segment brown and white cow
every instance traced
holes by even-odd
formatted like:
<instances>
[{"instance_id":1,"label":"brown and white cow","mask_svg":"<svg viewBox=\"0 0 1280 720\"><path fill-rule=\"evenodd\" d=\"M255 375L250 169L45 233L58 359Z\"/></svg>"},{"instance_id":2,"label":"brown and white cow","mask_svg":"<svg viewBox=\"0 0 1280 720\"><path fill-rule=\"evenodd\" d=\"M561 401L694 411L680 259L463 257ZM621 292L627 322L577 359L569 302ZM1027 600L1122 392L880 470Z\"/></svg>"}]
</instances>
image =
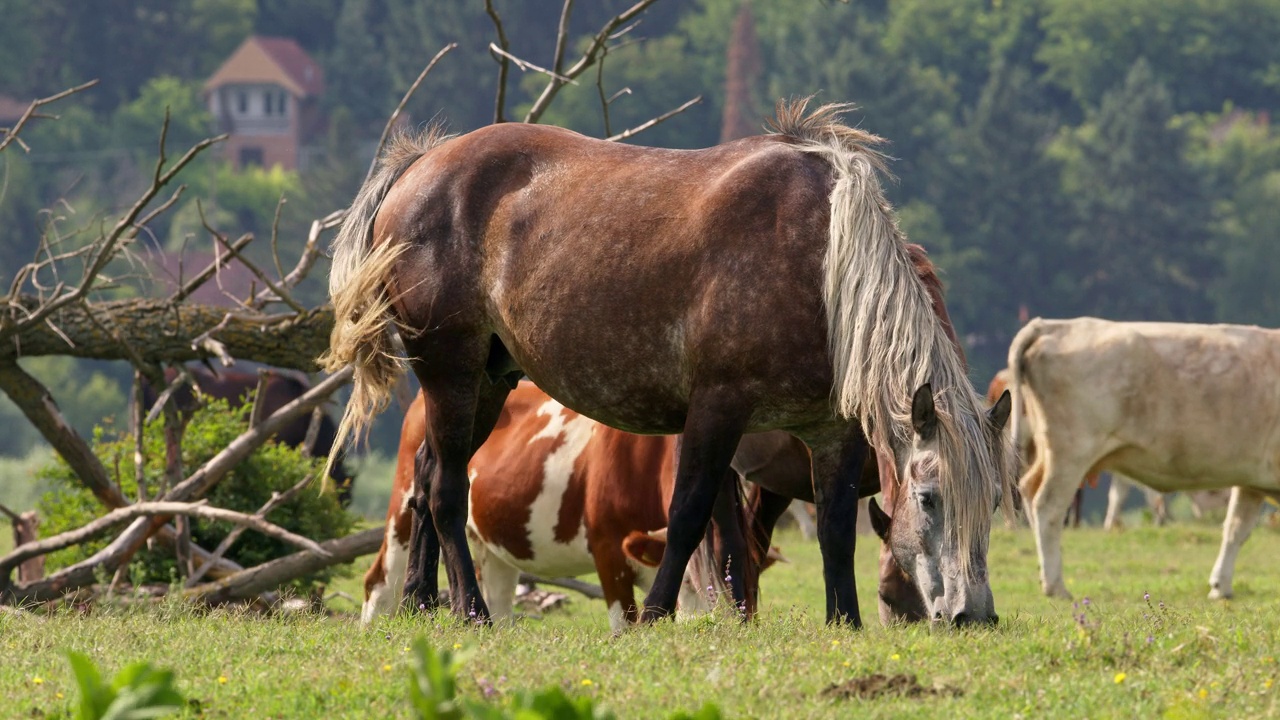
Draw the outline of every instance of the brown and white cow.
<instances>
[{"instance_id":1,"label":"brown and white cow","mask_svg":"<svg viewBox=\"0 0 1280 720\"><path fill-rule=\"evenodd\" d=\"M485 601L494 620L511 617L517 580L521 572L548 577L567 577L597 572L608 607L611 629L618 630L637 619L634 588L649 589L665 546L666 511L674 485L675 437L633 435L608 427L568 409L526 380L511 392L493 432L469 463L470 489L468 532ZM425 437L426 424L421 393L406 413L384 544L365 578L364 623L398 608L409 557L413 510L409 502L412 495L415 453ZM706 610L708 600L701 591L716 574L708 562L695 577L688 577L679 597L683 612Z\"/></svg>"},{"instance_id":2,"label":"brown and white cow","mask_svg":"<svg viewBox=\"0 0 1280 720\"><path fill-rule=\"evenodd\" d=\"M1024 422L1039 451L1021 480L1024 496L1031 497L1032 521L1040 557L1042 586L1046 594L1070 597L1063 580L1061 549L1062 522L1078 483L1089 473L1108 469L1125 475L1161 492L1232 488L1221 549L1210 578L1210 598L1229 598L1236 555L1258 520L1264 496L1280 493L1280 385L1272 380L1280 374L1280 332L1245 326L1160 323L1120 323L1091 318L1069 320L1033 320L1015 336L1009 352L1015 427Z\"/></svg>"}]
</instances>

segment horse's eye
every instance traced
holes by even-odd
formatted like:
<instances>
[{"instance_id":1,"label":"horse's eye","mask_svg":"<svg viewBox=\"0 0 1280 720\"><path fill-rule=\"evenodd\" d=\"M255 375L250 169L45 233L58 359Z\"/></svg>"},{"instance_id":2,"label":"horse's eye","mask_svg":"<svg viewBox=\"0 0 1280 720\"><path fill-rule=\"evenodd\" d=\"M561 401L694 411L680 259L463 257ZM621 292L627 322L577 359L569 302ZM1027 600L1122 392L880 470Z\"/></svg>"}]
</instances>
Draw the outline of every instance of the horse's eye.
<instances>
[{"instance_id":1,"label":"horse's eye","mask_svg":"<svg viewBox=\"0 0 1280 720\"><path fill-rule=\"evenodd\" d=\"M937 492L930 490L928 491L923 491L918 493L918 499L923 509L928 510L934 510L937 506Z\"/></svg>"}]
</instances>

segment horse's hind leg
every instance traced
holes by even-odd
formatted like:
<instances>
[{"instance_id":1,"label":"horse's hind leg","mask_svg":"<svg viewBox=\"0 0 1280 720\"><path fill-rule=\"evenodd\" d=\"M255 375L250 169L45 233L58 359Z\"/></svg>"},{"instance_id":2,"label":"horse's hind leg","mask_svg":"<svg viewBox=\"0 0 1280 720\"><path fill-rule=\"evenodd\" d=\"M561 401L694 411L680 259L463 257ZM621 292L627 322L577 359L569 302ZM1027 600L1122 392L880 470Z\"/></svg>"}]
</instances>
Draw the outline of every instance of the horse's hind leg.
<instances>
[{"instance_id":1,"label":"horse's hind leg","mask_svg":"<svg viewBox=\"0 0 1280 720\"><path fill-rule=\"evenodd\" d=\"M510 389L505 383L491 383L484 373L489 342L477 343L461 337L453 342L439 341L408 348L427 401L427 436L434 463L434 472L423 479L430 492L430 511L439 540L450 586L450 602L455 613L481 621L488 619L488 612L476 578L474 565L467 545L466 530L469 483L467 465L475 449L489 435Z\"/></svg>"},{"instance_id":2,"label":"horse's hind leg","mask_svg":"<svg viewBox=\"0 0 1280 720\"><path fill-rule=\"evenodd\" d=\"M653 584L646 598L642 620L647 622L673 615L688 562L695 548L704 537L719 490L741 438L750 410L732 402L728 393L716 391L702 391L695 394L689 410L680 447L675 486L669 509L667 546Z\"/></svg>"},{"instance_id":3,"label":"horse's hind leg","mask_svg":"<svg viewBox=\"0 0 1280 720\"><path fill-rule=\"evenodd\" d=\"M1264 497L1262 493L1247 488L1235 487L1232 491L1223 528L1223 539L1219 555L1212 571L1210 579L1210 599L1230 599L1233 595L1232 585L1234 566L1238 552L1251 533L1258 521Z\"/></svg>"},{"instance_id":4,"label":"horse's hind leg","mask_svg":"<svg viewBox=\"0 0 1280 720\"><path fill-rule=\"evenodd\" d=\"M412 512L412 522L410 534L408 568L405 578L404 595L410 600L411 606L423 611L434 609L440 605L438 582L438 571L440 555L440 543L430 508L430 488L428 483L434 472L434 461L425 440L415 453L414 488L411 502Z\"/></svg>"}]
</instances>

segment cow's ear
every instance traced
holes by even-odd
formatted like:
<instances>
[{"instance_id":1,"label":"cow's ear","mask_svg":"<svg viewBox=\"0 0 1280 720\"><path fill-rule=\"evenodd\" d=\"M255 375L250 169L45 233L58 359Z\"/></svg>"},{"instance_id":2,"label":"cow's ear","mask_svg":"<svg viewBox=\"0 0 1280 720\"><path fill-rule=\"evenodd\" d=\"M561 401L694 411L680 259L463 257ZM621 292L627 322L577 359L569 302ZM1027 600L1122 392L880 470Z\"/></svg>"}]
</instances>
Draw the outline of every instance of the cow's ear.
<instances>
[{"instance_id":1,"label":"cow's ear","mask_svg":"<svg viewBox=\"0 0 1280 720\"><path fill-rule=\"evenodd\" d=\"M884 542L888 542L891 519L880 507L875 498L871 498L868 503L868 507L872 528L876 535Z\"/></svg>"},{"instance_id":2,"label":"cow's ear","mask_svg":"<svg viewBox=\"0 0 1280 720\"><path fill-rule=\"evenodd\" d=\"M1010 416L1011 406L1011 396L1008 390L1005 390L993 406L988 410L987 416L989 421L995 429L997 434L1003 431Z\"/></svg>"},{"instance_id":3,"label":"cow's ear","mask_svg":"<svg viewBox=\"0 0 1280 720\"><path fill-rule=\"evenodd\" d=\"M938 421L935 408L933 395L930 383L925 383L918 388L913 397L911 410L912 424L916 434L923 440L927 441L932 439L936 433Z\"/></svg>"}]
</instances>

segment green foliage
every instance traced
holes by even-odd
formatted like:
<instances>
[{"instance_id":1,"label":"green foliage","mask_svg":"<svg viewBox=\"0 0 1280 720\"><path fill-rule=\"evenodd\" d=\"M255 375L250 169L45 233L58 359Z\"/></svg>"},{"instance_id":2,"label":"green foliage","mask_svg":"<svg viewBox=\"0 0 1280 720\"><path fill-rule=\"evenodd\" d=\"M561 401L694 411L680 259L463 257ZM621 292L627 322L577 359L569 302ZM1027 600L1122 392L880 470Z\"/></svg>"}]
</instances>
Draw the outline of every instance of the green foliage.
<instances>
[{"instance_id":1,"label":"green foliage","mask_svg":"<svg viewBox=\"0 0 1280 720\"><path fill-rule=\"evenodd\" d=\"M1174 123L1171 97L1143 59L1133 65L1124 83L1106 94L1098 111L1081 127L1065 137L1057 149L1064 163L1063 185L1075 204L1076 218L1068 242L1082 256L1084 273L1078 280L1083 296L1080 307L1083 312L1121 319L1200 321L1211 319L1206 289L1213 274L1213 259L1209 251L1210 211L1202 176L1186 159L1187 131Z\"/></svg>"},{"instance_id":2,"label":"green foliage","mask_svg":"<svg viewBox=\"0 0 1280 720\"><path fill-rule=\"evenodd\" d=\"M144 156L149 160L156 158L161 124L167 109L170 120L167 141L169 153L175 157L202 139L212 134L213 120L201 97L201 82L184 80L173 76L161 75L150 79L143 86L138 97L123 105L116 111L114 119L117 141L122 147L144 149Z\"/></svg>"},{"instance_id":3,"label":"green foliage","mask_svg":"<svg viewBox=\"0 0 1280 720\"><path fill-rule=\"evenodd\" d=\"M77 652L68 652L67 656L74 672L80 695L76 720L145 720L164 716L182 710L186 700L173 684L174 676L173 671L155 669L147 662L138 662L126 666L109 683L104 682L96 666L88 656Z\"/></svg>"},{"instance_id":4,"label":"green foliage","mask_svg":"<svg viewBox=\"0 0 1280 720\"><path fill-rule=\"evenodd\" d=\"M1140 58L1147 58L1158 81L1170 88L1172 105L1179 111L1217 111L1225 98L1247 107L1275 107L1280 101L1280 48L1272 39L1280 33L1280 4L1269 0L1051 0L1043 25L1046 38L1037 57L1048 66L1048 75L1085 107L1096 106L1104 94L1124 81L1124 73Z\"/></svg>"},{"instance_id":5,"label":"green foliage","mask_svg":"<svg viewBox=\"0 0 1280 720\"><path fill-rule=\"evenodd\" d=\"M412 664L410 674L410 699L415 717L421 720L461 720L468 717L483 720L614 720L614 713L598 708L590 696L571 697L561 687L551 686L538 691L527 691L517 694L505 708L458 696L457 676L463 664L463 656L448 649L434 650L426 639L419 637L412 644ZM721 714L714 704L708 703L695 713L681 711L671 715L669 720L720 720Z\"/></svg>"},{"instance_id":6,"label":"green foliage","mask_svg":"<svg viewBox=\"0 0 1280 720\"><path fill-rule=\"evenodd\" d=\"M324 459L307 459L296 449L271 442L259 448L215 486L208 496L211 505L253 514L271 498L273 492L283 492L310 473L319 475ZM39 472L38 477L52 486L39 502L43 533L52 534L82 526L104 512L96 499L83 487L60 457ZM225 401L213 401L194 413L183 435L183 467L188 473L208 461L247 429L249 406L229 407ZM266 520L319 542L348 534L355 520L340 507L334 492L304 491L268 514ZM95 430L93 448L127 498L138 498L131 434L116 438L101 427ZM242 535L229 552L227 557L246 567L295 552L296 547L251 531ZM163 483L165 456L162 419L148 426L144 435L144 487L147 498L156 498ZM171 553L145 550L135 555L144 582L170 582L174 567ZM192 541L208 549L215 546L234 528L231 524L197 519L192 522ZM108 540L103 539L48 555L50 568L62 567L84 559L104 547ZM301 583L328 579L328 570Z\"/></svg>"}]
</instances>

